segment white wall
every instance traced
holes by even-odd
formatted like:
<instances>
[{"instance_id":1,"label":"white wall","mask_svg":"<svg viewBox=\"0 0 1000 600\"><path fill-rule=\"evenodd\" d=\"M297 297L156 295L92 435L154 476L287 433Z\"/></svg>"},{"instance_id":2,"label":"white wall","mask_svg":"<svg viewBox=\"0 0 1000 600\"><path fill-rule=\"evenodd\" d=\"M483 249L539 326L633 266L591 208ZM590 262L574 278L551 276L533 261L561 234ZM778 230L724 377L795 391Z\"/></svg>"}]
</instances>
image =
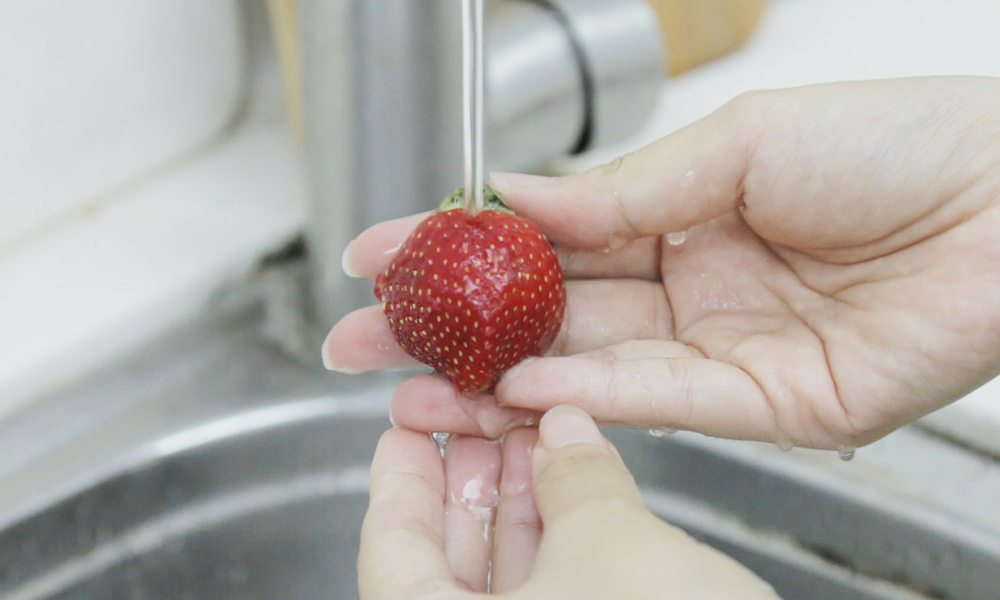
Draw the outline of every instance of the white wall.
<instances>
[{"instance_id":1,"label":"white wall","mask_svg":"<svg viewBox=\"0 0 1000 600\"><path fill-rule=\"evenodd\" d=\"M33 399L119 358L203 311L223 287L251 272L260 255L285 243L301 229L305 204L304 176L282 103L280 79L267 45L263 0L29 0L0 2L0 419ZM244 45L260 43L252 59Z\"/></svg>"},{"instance_id":2,"label":"white wall","mask_svg":"<svg viewBox=\"0 0 1000 600\"><path fill-rule=\"evenodd\" d=\"M202 143L230 122L242 99L244 70L238 0L93 0L79 3L71 0L32 0L28 2L5 2L0 8L0 253L26 238L62 213L100 200L103 195Z\"/></svg>"}]
</instances>

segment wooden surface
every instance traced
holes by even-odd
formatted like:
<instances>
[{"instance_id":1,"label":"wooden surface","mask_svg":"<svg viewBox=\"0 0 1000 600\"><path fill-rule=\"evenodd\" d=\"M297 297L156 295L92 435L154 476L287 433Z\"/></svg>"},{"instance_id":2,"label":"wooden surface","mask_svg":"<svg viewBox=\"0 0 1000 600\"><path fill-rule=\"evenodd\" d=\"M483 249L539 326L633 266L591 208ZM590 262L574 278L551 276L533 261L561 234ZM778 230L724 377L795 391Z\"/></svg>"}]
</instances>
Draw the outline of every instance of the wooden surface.
<instances>
[{"instance_id":1,"label":"wooden surface","mask_svg":"<svg viewBox=\"0 0 1000 600\"><path fill-rule=\"evenodd\" d=\"M297 140L301 141L303 135L300 60L297 19L297 0L267 0L276 54L279 61L285 88L285 98L290 121Z\"/></svg>"},{"instance_id":2,"label":"wooden surface","mask_svg":"<svg viewBox=\"0 0 1000 600\"><path fill-rule=\"evenodd\" d=\"M703 63L728 53L742 45L754 31L769 0L649 0L659 15L667 46L667 55L670 73L675 75Z\"/></svg>"}]
</instances>

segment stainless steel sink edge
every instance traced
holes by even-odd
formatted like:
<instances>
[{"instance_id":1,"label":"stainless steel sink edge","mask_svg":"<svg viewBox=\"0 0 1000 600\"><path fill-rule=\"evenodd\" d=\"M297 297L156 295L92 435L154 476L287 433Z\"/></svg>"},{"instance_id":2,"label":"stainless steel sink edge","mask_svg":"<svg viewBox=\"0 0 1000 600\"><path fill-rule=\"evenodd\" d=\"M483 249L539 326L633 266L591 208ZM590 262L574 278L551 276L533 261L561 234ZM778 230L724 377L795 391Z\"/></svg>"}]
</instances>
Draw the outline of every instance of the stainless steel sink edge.
<instances>
[{"instance_id":1,"label":"stainless steel sink edge","mask_svg":"<svg viewBox=\"0 0 1000 600\"><path fill-rule=\"evenodd\" d=\"M283 353L258 335L262 311L252 305L206 319L0 425L0 447L23 447L23 451L0 455L0 598L89 598L79 591L91 583L69 577L88 564L120 583L159 572L136 552L184 563L188 579L168 585L200 585L199 545L185 545L184 539L202 539L209 532L193 526L253 531L259 515L299 514L297 535L311 535L308 514L348 502L351 523L341 523L338 578L352 577L351 549L363 511L368 462L379 434L388 427L388 398L406 372L354 377L335 376ZM843 597L873 600L932 598L996 600L1000 562L999 465L916 429L905 429L859 452L854 462L843 464L832 454L796 450L785 454L765 445L718 440L684 432L661 440L632 430L607 430L632 468L653 511L757 569L794 598ZM154 534L171 537L167 548L156 547ZM274 584L295 585L273 570Z\"/></svg>"},{"instance_id":2,"label":"stainless steel sink edge","mask_svg":"<svg viewBox=\"0 0 1000 600\"><path fill-rule=\"evenodd\" d=\"M920 600L928 597L892 583L858 573L843 565L832 562L800 545L787 534L756 528L733 515L724 513L691 498L657 489L643 489L643 499L652 511L663 519L684 529L696 538L722 550L748 567L764 576L777 588L784 591L795 589L797 596L844 599L846 594L853 594L855 598L873 600Z\"/></svg>"},{"instance_id":3,"label":"stainless steel sink edge","mask_svg":"<svg viewBox=\"0 0 1000 600\"><path fill-rule=\"evenodd\" d=\"M166 545L207 528L220 526L271 508L283 506L314 497L333 497L345 495L366 496L368 486L368 469L363 465L334 474L313 474L286 481L263 484L230 492L205 501L188 504L128 530L96 547L93 551L75 556L34 578L28 580L11 592L2 596L6 600L33 600L58 595L75 586L82 580L90 579L138 556L154 552Z\"/></svg>"},{"instance_id":4,"label":"stainless steel sink edge","mask_svg":"<svg viewBox=\"0 0 1000 600\"><path fill-rule=\"evenodd\" d=\"M95 374L76 385L44 399L0 424L0 448L17 449L0 454L0 531L9 524L118 473L133 471L191 446L329 412L346 412L362 415L380 414L388 428L388 401L401 376L393 373L353 378L336 376L291 358L257 335L263 311L251 305L206 317L145 348L130 359Z\"/></svg>"},{"instance_id":5,"label":"stainless steel sink edge","mask_svg":"<svg viewBox=\"0 0 1000 600\"><path fill-rule=\"evenodd\" d=\"M683 432L667 440L610 432L641 484L657 492L665 490L725 516L716 522L738 522L746 528L793 541L794 547L860 575L917 589L935 598L996 599L1000 590L1000 528L995 525L1000 498L985 485L980 494L965 494L963 502L919 495L918 491L938 486L961 485L968 488L975 473L981 480L997 475L998 464L980 461L978 455L960 454L973 466L957 464L952 445L916 428L899 431L869 450L862 449L854 463L842 464L811 450L786 453L761 445L714 439ZM916 453L933 462L945 456L954 463L950 475L934 470L917 474L904 468ZM871 483L872 472L887 474L879 486ZM666 504L659 504L669 519Z\"/></svg>"}]
</instances>

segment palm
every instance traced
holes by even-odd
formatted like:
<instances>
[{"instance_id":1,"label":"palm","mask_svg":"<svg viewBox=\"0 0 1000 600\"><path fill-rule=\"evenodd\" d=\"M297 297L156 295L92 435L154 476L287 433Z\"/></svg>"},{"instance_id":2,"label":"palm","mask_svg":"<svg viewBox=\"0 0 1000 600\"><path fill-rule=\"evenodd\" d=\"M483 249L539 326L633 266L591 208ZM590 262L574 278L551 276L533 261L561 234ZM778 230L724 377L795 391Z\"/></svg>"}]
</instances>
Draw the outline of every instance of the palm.
<instances>
[{"instance_id":1,"label":"palm","mask_svg":"<svg viewBox=\"0 0 1000 600\"><path fill-rule=\"evenodd\" d=\"M862 124L866 146L848 124L818 118L830 105L817 102L785 116L760 138L744 186L743 207L692 229L681 247L662 245L662 280L673 312L677 338L705 356L740 367L758 383L768 400L780 430L809 444L821 443L831 434L865 443L982 383L967 373L989 371L990 350L1000 345L996 327L983 326L1000 322L1000 312L992 301L1000 290L996 276L1000 247L994 240L1000 221L997 209L982 210L995 199L995 189L983 184L984 146L992 137L971 135L958 144L940 145L963 115L946 106L934 109L943 118L914 131L910 114L890 118L867 98L854 97L855 107L835 100L856 127L865 109L879 120ZM886 147L902 149L889 155Z\"/></svg>"},{"instance_id":2,"label":"palm","mask_svg":"<svg viewBox=\"0 0 1000 600\"><path fill-rule=\"evenodd\" d=\"M692 356L702 356L737 367L759 388L775 422L775 440L783 436L805 445L864 443L970 389L978 381L964 381L962 376L977 358L967 351L977 346L985 350L978 360L987 360L986 348L997 346L997 339L972 342L976 332L988 337L978 313L962 310L963 297L988 294L988 289L960 276L951 281L915 267L937 255L960 263L958 257L940 247L943 241L928 242L928 249L911 248L909 258L839 265L798 250L761 240L737 215L728 215L691 230L682 246L663 245L663 292L673 314L674 339L686 345ZM899 277L909 266L920 275ZM940 275L956 275L956 268L946 268Z\"/></svg>"}]
</instances>

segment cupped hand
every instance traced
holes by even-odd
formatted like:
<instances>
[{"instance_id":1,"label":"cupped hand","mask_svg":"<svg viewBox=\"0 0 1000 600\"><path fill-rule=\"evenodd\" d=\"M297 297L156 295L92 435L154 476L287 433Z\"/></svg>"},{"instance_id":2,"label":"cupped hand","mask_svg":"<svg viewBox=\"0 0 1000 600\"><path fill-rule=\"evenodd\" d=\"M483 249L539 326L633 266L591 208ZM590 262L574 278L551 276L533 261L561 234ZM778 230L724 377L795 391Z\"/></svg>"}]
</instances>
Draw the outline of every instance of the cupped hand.
<instances>
[{"instance_id":1,"label":"cupped hand","mask_svg":"<svg viewBox=\"0 0 1000 600\"><path fill-rule=\"evenodd\" d=\"M461 395L439 377L424 374L404 383L394 398L394 418L406 427L496 436L561 403L577 404L603 423L696 430L711 435L828 448L865 444L962 396L1000 372L1000 92L1000 80L985 78L919 78L830 84L743 95L702 120L607 165L561 179L497 174L492 180L514 210L537 223L556 245L567 278L568 307L560 336L549 356L527 360L503 376L492 397ZM395 344L378 306L351 313L333 329L323 348L332 367L354 371L412 364ZM350 244L344 263L356 275L374 278L421 216L376 225Z\"/></svg>"},{"instance_id":2,"label":"cupped hand","mask_svg":"<svg viewBox=\"0 0 1000 600\"><path fill-rule=\"evenodd\" d=\"M576 600L622 598L633 600L672 598L716 600L776 600L773 590L741 565L655 517L645 507L624 463L587 414L573 407L560 407L545 416L539 430L523 428L508 433L502 451L498 442L466 437L451 439L442 460L436 444L425 434L395 427L382 436L372 464L369 509L363 525L358 567L361 600L474 600L487 591L512 600Z\"/></svg>"}]
</instances>

